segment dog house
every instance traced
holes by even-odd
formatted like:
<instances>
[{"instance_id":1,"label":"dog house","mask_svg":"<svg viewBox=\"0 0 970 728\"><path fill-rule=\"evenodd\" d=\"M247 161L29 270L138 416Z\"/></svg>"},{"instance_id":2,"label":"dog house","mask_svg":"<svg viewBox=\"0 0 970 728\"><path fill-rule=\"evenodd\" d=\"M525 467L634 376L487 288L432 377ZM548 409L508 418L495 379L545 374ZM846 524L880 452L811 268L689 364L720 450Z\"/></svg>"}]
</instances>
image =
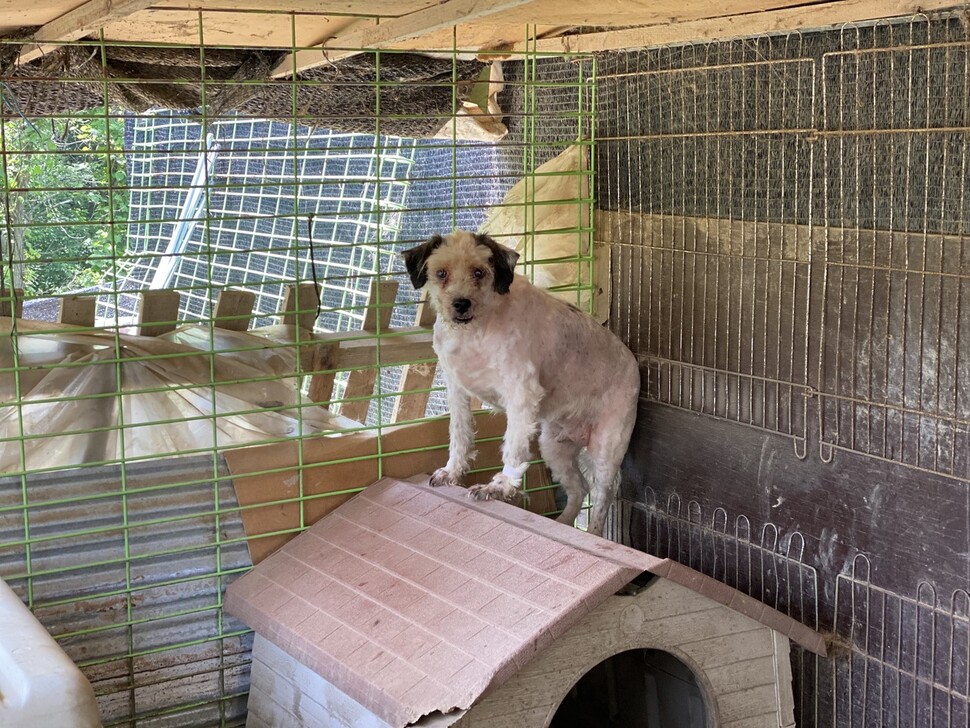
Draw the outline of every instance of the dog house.
<instances>
[{"instance_id":1,"label":"dog house","mask_svg":"<svg viewBox=\"0 0 970 728\"><path fill-rule=\"evenodd\" d=\"M788 641L824 655L822 636L761 603L684 566L592 536L502 502L473 502L460 487L429 488L425 483L383 479L335 510L228 587L226 609L255 629L248 726L326 725L355 726L507 726L660 725L676 727L794 725Z\"/></svg>"}]
</instances>

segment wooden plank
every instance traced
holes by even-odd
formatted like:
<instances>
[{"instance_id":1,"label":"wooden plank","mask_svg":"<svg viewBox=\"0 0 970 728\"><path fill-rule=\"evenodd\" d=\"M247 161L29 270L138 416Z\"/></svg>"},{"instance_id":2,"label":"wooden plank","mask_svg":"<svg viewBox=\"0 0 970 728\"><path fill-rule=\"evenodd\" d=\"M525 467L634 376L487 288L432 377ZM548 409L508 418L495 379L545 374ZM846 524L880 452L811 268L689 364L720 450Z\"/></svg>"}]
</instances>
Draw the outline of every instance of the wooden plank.
<instances>
[{"instance_id":1,"label":"wooden plank","mask_svg":"<svg viewBox=\"0 0 970 728\"><path fill-rule=\"evenodd\" d=\"M583 27L626 27L666 22L672 24L703 18L733 14L760 12L826 0L735 0L719 3L677 0L601 0L594 4L574 1L552 0L535 0L529 5L509 10L494 18L495 22L520 25L557 23L562 26Z\"/></svg>"},{"instance_id":2,"label":"wooden plank","mask_svg":"<svg viewBox=\"0 0 970 728\"><path fill-rule=\"evenodd\" d=\"M314 355L308 368L311 375L308 391L308 398L312 401L327 407L332 398L334 383L336 375L336 364L339 353L339 343L318 345L314 349Z\"/></svg>"},{"instance_id":3,"label":"wooden plank","mask_svg":"<svg viewBox=\"0 0 970 728\"><path fill-rule=\"evenodd\" d=\"M414 391L418 390L426 390L433 386L438 364L434 361L408 365L403 375L400 389L402 393L397 399L392 416L392 422L402 422L418 419L425 416L430 395L430 391Z\"/></svg>"},{"instance_id":4,"label":"wooden plank","mask_svg":"<svg viewBox=\"0 0 970 728\"><path fill-rule=\"evenodd\" d=\"M364 322L362 327L363 331L372 332L383 332L389 329L391 317L396 300L399 283L394 280L385 280L377 283L376 288L372 281L370 288Z\"/></svg>"},{"instance_id":5,"label":"wooden plank","mask_svg":"<svg viewBox=\"0 0 970 728\"><path fill-rule=\"evenodd\" d=\"M386 280L371 284L363 327L363 331L383 335L389 328L399 283L394 280ZM342 415L358 422L365 422L379 371L377 366L369 366L362 369L352 370L348 379L343 399L368 398L342 403L341 408ZM378 339L370 339L366 343L370 344L374 357L374 363L383 366L388 365L383 356L385 342L378 343ZM352 347L341 345L341 360L346 350Z\"/></svg>"},{"instance_id":6,"label":"wooden plank","mask_svg":"<svg viewBox=\"0 0 970 728\"><path fill-rule=\"evenodd\" d=\"M559 512L555 499L555 489L551 487L553 482L550 471L544 462L531 464L525 474L524 485L528 490L524 507L531 512L543 515Z\"/></svg>"},{"instance_id":7,"label":"wooden plank","mask_svg":"<svg viewBox=\"0 0 970 728\"><path fill-rule=\"evenodd\" d=\"M140 291L140 303L138 325L138 334L144 336L157 336L176 329L180 300L180 292L171 290Z\"/></svg>"},{"instance_id":8,"label":"wooden plank","mask_svg":"<svg viewBox=\"0 0 970 728\"><path fill-rule=\"evenodd\" d=\"M151 6L153 0L90 0L67 12L46 24L36 31L33 36L35 43L24 47L18 59L19 64L29 63L54 49L58 46L52 41L70 41L79 39L91 34L113 21L119 20Z\"/></svg>"},{"instance_id":9,"label":"wooden plank","mask_svg":"<svg viewBox=\"0 0 970 728\"><path fill-rule=\"evenodd\" d=\"M822 2L715 17L677 22L663 22L631 28L543 39L533 42L518 41L510 48L514 53L529 50L546 53L580 53L728 40L756 35L825 29L848 23L912 15L955 8L954 0L832 0Z\"/></svg>"},{"instance_id":10,"label":"wooden plank","mask_svg":"<svg viewBox=\"0 0 970 728\"><path fill-rule=\"evenodd\" d=\"M290 49L311 46L340 32L357 19L346 16L301 15L295 19L287 13L263 13L221 11L203 13L203 32L206 45L230 45L238 47ZM186 44L197 46L200 39L199 12L183 8L160 8L153 6L112 23L104 28L105 39L115 41Z\"/></svg>"},{"instance_id":11,"label":"wooden plank","mask_svg":"<svg viewBox=\"0 0 970 728\"><path fill-rule=\"evenodd\" d=\"M314 371L313 352L319 344L340 344L333 367L339 370L348 370L378 366L377 341L372 335L358 334L358 338L349 338L348 332L322 332L311 335L304 333L299 342L304 371ZM434 356L431 331L414 327L386 330L381 341L380 362L381 366L405 365L415 360L428 359ZM294 326L275 325L253 329L248 333L285 344L297 344Z\"/></svg>"},{"instance_id":12,"label":"wooden plank","mask_svg":"<svg viewBox=\"0 0 970 728\"><path fill-rule=\"evenodd\" d=\"M309 331L313 330L318 314L319 297L315 283L309 282L286 286L282 318L284 325L297 325L301 328Z\"/></svg>"},{"instance_id":13,"label":"wooden plank","mask_svg":"<svg viewBox=\"0 0 970 728\"><path fill-rule=\"evenodd\" d=\"M14 312L13 317L19 319L23 317L23 289L17 288L13 289L4 289L4 294L5 298L0 299L0 317L11 317L11 309ZM11 299L13 303L13 307L11 307Z\"/></svg>"},{"instance_id":14,"label":"wooden plank","mask_svg":"<svg viewBox=\"0 0 970 728\"><path fill-rule=\"evenodd\" d=\"M380 341L380 366L391 366L406 365L415 360L428 359L435 356L432 343L432 332L428 331L422 333L387 336ZM369 368L376 368L378 364L377 340L372 338L341 342L335 367L341 370ZM377 372L371 372L375 377Z\"/></svg>"},{"instance_id":15,"label":"wooden plank","mask_svg":"<svg viewBox=\"0 0 970 728\"><path fill-rule=\"evenodd\" d=\"M329 23L326 27L319 30L314 30L314 40L304 45L315 46L311 49L306 49L290 53L273 69L271 76L277 78L293 76L295 67L295 74L321 64L306 65L306 68L300 68L300 64L307 64L316 59L320 59L324 62L332 61L331 53L328 48L338 36L350 33L365 26L373 26L375 19L368 17L363 18L343 19L347 21L340 25Z\"/></svg>"},{"instance_id":16,"label":"wooden plank","mask_svg":"<svg viewBox=\"0 0 970 728\"><path fill-rule=\"evenodd\" d=\"M355 25L353 30L345 34L340 34L330 42L325 55L321 49L295 51L282 60L271 74L277 77L292 75L294 68L299 72L371 49L384 48L399 42L419 37L460 23L467 23L527 4L533 0L447 0L436 5L379 24Z\"/></svg>"},{"instance_id":17,"label":"wooden plank","mask_svg":"<svg viewBox=\"0 0 970 728\"><path fill-rule=\"evenodd\" d=\"M62 323L74 326L89 327L94 327L96 318L96 308L97 300L96 296L88 296L72 295L61 298L59 304L59 315L58 320Z\"/></svg>"},{"instance_id":18,"label":"wooden plank","mask_svg":"<svg viewBox=\"0 0 970 728\"><path fill-rule=\"evenodd\" d=\"M433 384L437 368L437 363L432 361L407 366L402 376L401 390L402 394L397 398L392 416L392 422L408 421L424 417L430 395L428 391L416 391L430 388ZM429 329L434 325L435 313L426 295L418 305L416 319L419 327Z\"/></svg>"},{"instance_id":19,"label":"wooden plank","mask_svg":"<svg viewBox=\"0 0 970 728\"><path fill-rule=\"evenodd\" d=\"M253 309L255 304L256 296L254 292L239 289L228 288L220 291L213 316L215 326L226 330L239 331L247 331L249 327Z\"/></svg>"},{"instance_id":20,"label":"wooden plank","mask_svg":"<svg viewBox=\"0 0 970 728\"><path fill-rule=\"evenodd\" d=\"M438 0L368 0L365 9L358 6L351 0L288 0L285 4L285 12L287 16L292 12L298 14L322 15L359 12L374 16L395 17L437 4ZM263 0L157 0L152 3L152 7L180 8L178 9L233 11L231 10L263 11L273 9L280 9L280 5Z\"/></svg>"},{"instance_id":21,"label":"wooden plank","mask_svg":"<svg viewBox=\"0 0 970 728\"><path fill-rule=\"evenodd\" d=\"M347 490L366 487L381 477L407 478L422 473L429 473L444 465L448 457L448 420L436 419L414 424L389 427L382 431L379 445L376 431L358 432L335 438L291 439L276 443L227 450L225 456L239 503L243 508L240 514L249 544L252 560L256 564L296 535L302 525L311 525L351 497ZM502 468L500 439L505 427L504 415L476 415L475 422L478 454L476 465L483 468ZM491 471L470 473L464 480L465 485L488 482ZM308 499L300 503L299 495Z\"/></svg>"}]
</instances>

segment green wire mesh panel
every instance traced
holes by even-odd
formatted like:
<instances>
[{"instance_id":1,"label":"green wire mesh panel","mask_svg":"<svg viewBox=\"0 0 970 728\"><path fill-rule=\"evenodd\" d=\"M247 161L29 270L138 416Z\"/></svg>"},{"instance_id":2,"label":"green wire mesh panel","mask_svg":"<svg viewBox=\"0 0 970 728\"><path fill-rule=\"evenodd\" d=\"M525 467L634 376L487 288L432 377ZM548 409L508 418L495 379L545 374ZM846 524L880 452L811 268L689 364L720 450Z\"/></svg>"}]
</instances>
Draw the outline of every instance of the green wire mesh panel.
<instances>
[{"instance_id":1,"label":"green wire mesh panel","mask_svg":"<svg viewBox=\"0 0 970 728\"><path fill-rule=\"evenodd\" d=\"M523 270L538 280L556 265L555 293L594 306L590 187L594 66L590 59L549 60L527 53L504 62L505 90L498 96L508 134L467 142L452 119L477 86L488 88L488 65L449 54L435 59L390 51L362 55L292 80L261 82L221 70L259 53L243 49L119 48L105 42L65 46L68 70L44 77L12 68L2 80L3 208L0 314L0 572L90 678L107 726L240 725L245 719L251 633L221 611L224 586L267 553L379 476L419 473L444 462L447 445L446 407L427 329L430 317L407 280L398 253L436 233L489 226L495 236L524 250ZM494 473L502 418L479 417L479 479ZM555 513L553 491L539 464L527 475L533 507ZM137 79L110 73L121 54L137 52L146 75ZM541 167L569 149L578 162L558 172ZM159 98L198 101L176 110L157 109ZM560 241L555 255L543 239Z\"/></svg>"}]
</instances>

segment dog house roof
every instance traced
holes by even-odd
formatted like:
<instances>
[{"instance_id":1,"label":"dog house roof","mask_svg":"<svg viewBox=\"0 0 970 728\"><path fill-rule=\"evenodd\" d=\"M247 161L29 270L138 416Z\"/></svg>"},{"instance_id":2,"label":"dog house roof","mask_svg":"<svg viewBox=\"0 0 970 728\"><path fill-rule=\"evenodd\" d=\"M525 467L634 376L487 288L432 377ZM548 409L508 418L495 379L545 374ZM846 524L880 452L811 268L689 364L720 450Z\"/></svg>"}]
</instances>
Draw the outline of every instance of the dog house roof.
<instances>
[{"instance_id":1,"label":"dog house roof","mask_svg":"<svg viewBox=\"0 0 970 728\"><path fill-rule=\"evenodd\" d=\"M501 502L476 502L458 487L429 488L426 484L386 479L372 485L274 553L228 588L225 608L392 726L407 726L427 715L467 709L487 690L499 686L602 601L645 571L670 579L761 622L808 649L825 654L821 636L792 619L731 588L682 565L616 544Z\"/></svg>"}]
</instances>

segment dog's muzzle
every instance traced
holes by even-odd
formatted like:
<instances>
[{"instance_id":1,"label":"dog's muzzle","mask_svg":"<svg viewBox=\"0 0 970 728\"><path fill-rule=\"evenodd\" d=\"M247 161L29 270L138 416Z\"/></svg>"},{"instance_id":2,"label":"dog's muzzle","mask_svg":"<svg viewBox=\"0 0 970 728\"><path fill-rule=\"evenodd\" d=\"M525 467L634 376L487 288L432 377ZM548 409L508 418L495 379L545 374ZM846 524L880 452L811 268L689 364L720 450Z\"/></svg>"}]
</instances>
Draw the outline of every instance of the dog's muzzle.
<instances>
[{"instance_id":1,"label":"dog's muzzle","mask_svg":"<svg viewBox=\"0 0 970 728\"><path fill-rule=\"evenodd\" d=\"M466 298L457 298L452 301L453 319L456 323L467 323L471 321L473 316L470 312L472 302Z\"/></svg>"}]
</instances>

